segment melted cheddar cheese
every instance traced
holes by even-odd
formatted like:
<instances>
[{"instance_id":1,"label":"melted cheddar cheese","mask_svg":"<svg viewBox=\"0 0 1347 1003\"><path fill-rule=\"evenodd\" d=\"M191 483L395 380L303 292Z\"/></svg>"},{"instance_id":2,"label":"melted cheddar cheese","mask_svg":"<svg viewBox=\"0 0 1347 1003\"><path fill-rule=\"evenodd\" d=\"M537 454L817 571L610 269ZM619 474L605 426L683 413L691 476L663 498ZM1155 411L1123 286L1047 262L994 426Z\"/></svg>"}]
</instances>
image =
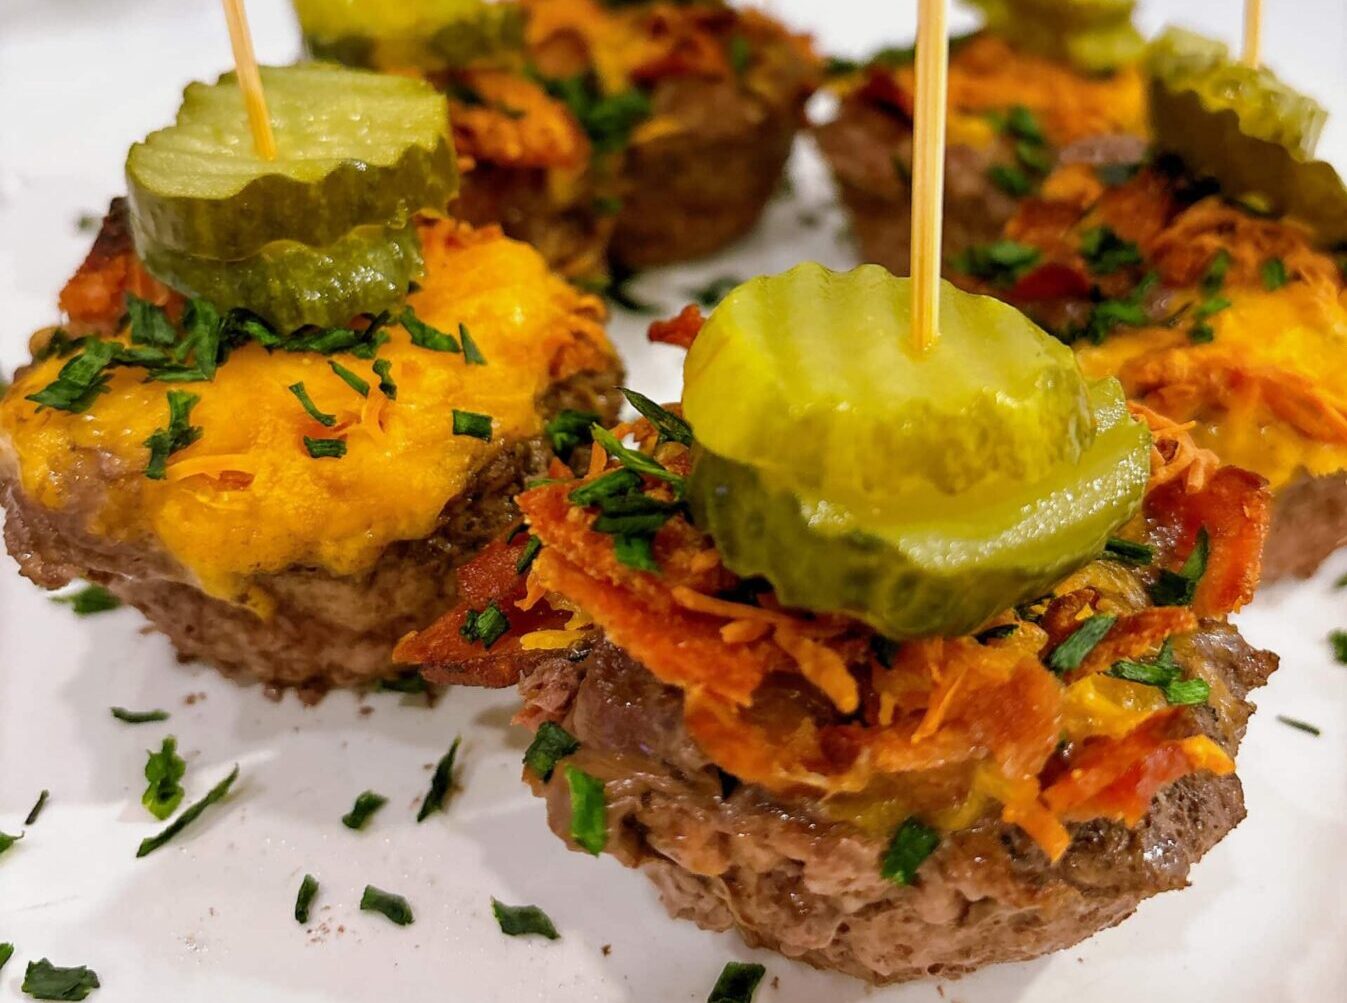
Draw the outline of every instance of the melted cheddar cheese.
<instances>
[{"instance_id":1,"label":"melted cheddar cheese","mask_svg":"<svg viewBox=\"0 0 1347 1003\"><path fill-rule=\"evenodd\" d=\"M603 307L553 275L537 252L492 230L474 231L445 220L422 229L427 275L410 302L421 320L450 333L466 324L488 364L468 366L463 355L418 348L401 327L393 327L378 357L391 360L397 399L385 398L369 361L347 355L271 352L252 342L234 351L212 382L179 385L201 397L189 420L204 431L197 442L171 456L165 480L146 479L147 437L167 423L166 383L145 382L142 369L112 369L109 389L84 414L42 409L23 399L53 380L64 360L48 359L22 373L0 405L0 459L33 501L80 517L87 531L105 538L162 548L215 597L258 603L250 578L294 567L320 567L340 576L367 570L390 543L428 536L443 510L506 445L541 433L538 397L548 386L580 371L613 371L616 362L599 323ZM454 409L491 416L491 442L453 434ZM304 437L345 439L347 454L339 459L311 459L302 443ZM287 387L301 381L319 410L338 419L330 428L310 418ZM364 399L333 373L330 358L371 384Z\"/></svg>"}]
</instances>

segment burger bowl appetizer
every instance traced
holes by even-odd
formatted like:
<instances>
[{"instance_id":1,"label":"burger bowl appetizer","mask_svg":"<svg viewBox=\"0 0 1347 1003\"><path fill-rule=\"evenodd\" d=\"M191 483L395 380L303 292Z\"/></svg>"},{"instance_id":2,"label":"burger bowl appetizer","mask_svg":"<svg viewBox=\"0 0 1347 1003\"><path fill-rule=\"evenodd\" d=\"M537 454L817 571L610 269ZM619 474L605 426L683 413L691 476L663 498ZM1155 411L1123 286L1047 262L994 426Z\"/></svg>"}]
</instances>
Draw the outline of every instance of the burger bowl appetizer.
<instances>
[{"instance_id":1,"label":"burger bowl appetizer","mask_svg":"<svg viewBox=\"0 0 1347 1003\"><path fill-rule=\"evenodd\" d=\"M84 577L133 605L172 640L180 656L307 693L389 677L395 639L455 604L454 570L518 517L511 498L560 451L569 456L567 423L615 413L619 364L603 333L603 306L550 272L538 252L491 227L476 229L441 214L457 183L444 97L419 81L323 66L263 70L279 154L270 162L253 155L239 86L233 76L188 87L177 122L133 147L127 162L128 199L115 201L90 254L60 296L65 322L32 338L33 357L0 402L0 487L8 548L26 576L47 589Z\"/></svg>"},{"instance_id":2,"label":"burger bowl appetizer","mask_svg":"<svg viewBox=\"0 0 1347 1003\"><path fill-rule=\"evenodd\" d=\"M1068 350L1007 305L944 287L939 341L925 353L908 345L911 284L871 265L843 274L807 264L734 290L702 325L694 310L652 334L689 345L682 407L666 409L632 394L642 419L593 434L597 447L582 478L562 470L518 499L526 521L461 570L462 605L396 651L437 682L519 687L525 703L516 720L535 730L523 771L560 838L584 853L608 852L654 881L670 913L806 962L880 983L959 974L1064 948L1127 918L1146 897L1187 886L1190 868L1245 815L1233 761L1252 707L1247 698L1276 667L1275 655L1249 648L1226 617L1253 596L1270 499L1259 476L1218 464L1171 421L1125 401L1116 379L1087 380Z\"/></svg>"}]
</instances>

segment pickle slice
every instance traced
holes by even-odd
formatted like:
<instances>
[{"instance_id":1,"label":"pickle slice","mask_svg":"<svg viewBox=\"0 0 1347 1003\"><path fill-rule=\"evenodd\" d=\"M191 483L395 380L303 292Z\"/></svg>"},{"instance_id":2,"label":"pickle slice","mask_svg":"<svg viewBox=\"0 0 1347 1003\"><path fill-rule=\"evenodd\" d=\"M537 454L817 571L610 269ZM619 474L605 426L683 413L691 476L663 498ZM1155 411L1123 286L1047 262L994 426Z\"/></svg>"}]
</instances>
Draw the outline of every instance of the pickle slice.
<instances>
[{"instance_id":1,"label":"pickle slice","mask_svg":"<svg viewBox=\"0 0 1347 1003\"><path fill-rule=\"evenodd\" d=\"M222 309L242 306L268 321L278 332L287 333L307 325L326 327L343 326L360 313L376 314L395 307L404 300L410 283L422 274L422 257L414 223L395 230L379 226L358 227L325 248L315 248L293 241L275 241L250 257L237 261L218 261L167 250L155 250L144 259L145 267L157 278L186 295L207 298Z\"/></svg>"},{"instance_id":2,"label":"pickle slice","mask_svg":"<svg viewBox=\"0 0 1347 1003\"><path fill-rule=\"evenodd\" d=\"M1152 76L1150 105L1157 147L1181 158L1193 174L1215 178L1227 196L1258 205L1273 213L1293 217L1309 225L1327 245L1347 240L1347 189L1337 171L1327 162L1312 159L1327 114L1319 104L1279 81L1269 70L1249 68L1233 61L1225 44L1171 27L1153 43L1148 62Z\"/></svg>"},{"instance_id":3,"label":"pickle slice","mask_svg":"<svg viewBox=\"0 0 1347 1003\"><path fill-rule=\"evenodd\" d=\"M382 70L409 67L430 71L461 68L473 62L494 59L522 51L524 36L523 10L515 4L492 3L481 0L402 0L394 5L382 0L293 0L307 49L316 58Z\"/></svg>"},{"instance_id":4,"label":"pickle slice","mask_svg":"<svg viewBox=\"0 0 1347 1003\"><path fill-rule=\"evenodd\" d=\"M955 635L970 633L994 614L1047 592L1057 581L1101 554L1110 535L1139 509L1149 475L1150 438L1146 428L1129 418L1120 384L1110 377L1090 388L1091 407L1098 434L1075 463L1065 464L1044 478L996 498L931 498L920 510L896 517L888 513L849 511L833 502L770 488L751 466L699 451L687 486L687 497L699 526L712 534L726 566L741 576L765 576L786 606L852 615L897 640L932 634ZM901 466L903 457L880 460Z\"/></svg>"},{"instance_id":5,"label":"pickle slice","mask_svg":"<svg viewBox=\"0 0 1347 1003\"><path fill-rule=\"evenodd\" d=\"M984 13L987 30L1006 39L1019 48L1050 59L1066 61L1086 73L1104 73L1139 60L1145 51L1145 41L1132 22L1135 0L972 0Z\"/></svg>"},{"instance_id":6,"label":"pickle slice","mask_svg":"<svg viewBox=\"0 0 1347 1003\"><path fill-rule=\"evenodd\" d=\"M684 412L701 444L724 459L751 465L770 488L831 498L857 509L973 492L992 498L1007 487L1036 480L1084 455L1095 436L1086 385L1071 351L1007 304L942 284L942 331L934 347L918 357L908 332L911 284L871 264L841 274L807 262L781 275L754 279L728 294L707 321L689 353L685 367Z\"/></svg>"},{"instance_id":7,"label":"pickle slice","mask_svg":"<svg viewBox=\"0 0 1347 1003\"><path fill-rule=\"evenodd\" d=\"M325 248L359 225L403 226L417 210L442 211L457 190L456 158L448 130L447 100L426 82L320 64L261 70L279 153L276 161L263 161L254 152L241 92L232 73L213 84L189 84L175 124L156 132L131 148L126 165L134 235L139 252L178 251L201 258L238 261L276 240L290 240Z\"/></svg>"}]
</instances>

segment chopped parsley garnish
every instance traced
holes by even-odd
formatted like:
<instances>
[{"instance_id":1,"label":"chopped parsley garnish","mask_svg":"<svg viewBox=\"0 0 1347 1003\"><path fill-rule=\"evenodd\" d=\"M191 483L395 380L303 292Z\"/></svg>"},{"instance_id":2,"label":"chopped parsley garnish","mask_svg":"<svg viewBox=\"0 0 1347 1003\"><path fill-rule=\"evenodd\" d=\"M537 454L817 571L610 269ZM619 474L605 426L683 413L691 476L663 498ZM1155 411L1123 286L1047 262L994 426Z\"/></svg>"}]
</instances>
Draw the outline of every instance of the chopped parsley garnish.
<instances>
[{"instance_id":1,"label":"chopped parsley garnish","mask_svg":"<svg viewBox=\"0 0 1347 1003\"><path fill-rule=\"evenodd\" d=\"M1003 130L1007 133L1023 140L1046 145L1047 140L1041 126L1030 109L1022 105L1014 105L1006 115L1003 124Z\"/></svg>"},{"instance_id":2,"label":"chopped parsley garnish","mask_svg":"<svg viewBox=\"0 0 1347 1003\"><path fill-rule=\"evenodd\" d=\"M1110 275L1125 267L1141 264L1143 259L1136 243L1122 239L1111 227L1099 226L1086 231L1081 238L1081 253L1091 273L1097 275Z\"/></svg>"},{"instance_id":3,"label":"chopped parsley garnish","mask_svg":"<svg viewBox=\"0 0 1347 1003\"><path fill-rule=\"evenodd\" d=\"M615 536L615 554L620 562L638 570L658 572L658 565L653 555L653 537L673 515L682 510L682 505L657 500L640 492L642 478L635 470L624 467L606 473L569 493L568 499L574 504L586 507L597 506L601 512L591 526L597 531Z\"/></svg>"},{"instance_id":4,"label":"chopped parsley garnish","mask_svg":"<svg viewBox=\"0 0 1347 1003\"><path fill-rule=\"evenodd\" d=\"M357 831L362 830L371 817L386 805L388 799L369 789L357 796L352 808L341 820L343 825L349 829Z\"/></svg>"},{"instance_id":5,"label":"chopped parsley garnish","mask_svg":"<svg viewBox=\"0 0 1347 1003\"><path fill-rule=\"evenodd\" d=\"M131 293L126 293L126 305L129 318L132 344L165 347L175 346L178 340L177 332L163 309Z\"/></svg>"},{"instance_id":6,"label":"chopped parsley garnish","mask_svg":"<svg viewBox=\"0 0 1347 1003\"><path fill-rule=\"evenodd\" d=\"M1284 715L1276 715L1276 720L1288 726L1316 737L1318 737L1323 733L1319 727L1304 721Z\"/></svg>"},{"instance_id":7,"label":"chopped parsley garnish","mask_svg":"<svg viewBox=\"0 0 1347 1003\"><path fill-rule=\"evenodd\" d=\"M1116 187L1126 183L1136 176L1144 165L1140 162L1132 163L1112 163L1095 165L1095 176L1104 184L1111 187Z\"/></svg>"},{"instance_id":8,"label":"chopped parsley garnish","mask_svg":"<svg viewBox=\"0 0 1347 1003\"><path fill-rule=\"evenodd\" d=\"M334 360L329 360L329 366L335 375L343 381L349 387L362 397L367 397L369 392L369 383L358 375ZM323 421L322 424L330 426L331 422ZM295 384L302 389L302 384ZM317 420L322 421L319 417Z\"/></svg>"},{"instance_id":9,"label":"chopped parsley garnish","mask_svg":"<svg viewBox=\"0 0 1347 1003\"><path fill-rule=\"evenodd\" d=\"M50 794L49 790L43 789L36 802L25 819L24 826L32 826L37 822L45 807L48 801Z\"/></svg>"},{"instance_id":10,"label":"chopped parsley garnish","mask_svg":"<svg viewBox=\"0 0 1347 1003\"><path fill-rule=\"evenodd\" d=\"M1229 252L1222 248L1214 257L1200 281L1200 288L1204 295L1209 297L1214 295L1223 289L1231 261L1231 256Z\"/></svg>"},{"instance_id":11,"label":"chopped parsley garnish","mask_svg":"<svg viewBox=\"0 0 1347 1003\"><path fill-rule=\"evenodd\" d=\"M640 475L626 468L609 471L571 491L568 495L568 500L573 504L584 507L599 504L608 499L627 495L640 488L642 481Z\"/></svg>"},{"instance_id":12,"label":"chopped parsley garnish","mask_svg":"<svg viewBox=\"0 0 1347 1003\"><path fill-rule=\"evenodd\" d=\"M742 77L752 63L752 50L748 39L742 35L736 34L729 39L727 53L730 65L736 76Z\"/></svg>"},{"instance_id":13,"label":"chopped parsley garnish","mask_svg":"<svg viewBox=\"0 0 1347 1003\"><path fill-rule=\"evenodd\" d=\"M1012 635L1018 630L1018 624L1010 623L991 627L975 634L975 640L979 643L985 645L994 640L1003 639Z\"/></svg>"},{"instance_id":14,"label":"chopped parsley garnish","mask_svg":"<svg viewBox=\"0 0 1347 1003\"><path fill-rule=\"evenodd\" d=\"M12 958L15 950L14 945L10 943L0 943L0 969L1 971Z\"/></svg>"},{"instance_id":15,"label":"chopped parsley garnish","mask_svg":"<svg viewBox=\"0 0 1347 1003\"><path fill-rule=\"evenodd\" d=\"M22 991L33 999L55 1001L83 1001L101 985L96 973L84 966L65 968L52 965L49 960L44 958L36 962L29 962L22 985Z\"/></svg>"},{"instance_id":16,"label":"chopped parsley garnish","mask_svg":"<svg viewBox=\"0 0 1347 1003\"><path fill-rule=\"evenodd\" d=\"M326 427L331 427L336 424L336 416L322 412L314 403L308 394L302 382L298 382L288 387L289 391L295 396L309 416L318 423ZM368 384L364 391L368 393Z\"/></svg>"},{"instance_id":17,"label":"chopped parsley garnish","mask_svg":"<svg viewBox=\"0 0 1347 1003\"><path fill-rule=\"evenodd\" d=\"M302 880L297 896L294 911L294 918L300 924L308 924L310 916L311 907L319 889L318 880L310 874L306 874Z\"/></svg>"},{"instance_id":18,"label":"chopped parsley garnish","mask_svg":"<svg viewBox=\"0 0 1347 1003\"><path fill-rule=\"evenodd\" d=\"M456 737L447 752L438 763L434 772L429 789L417 814L417 823L424 822L432 813L444 811L446 802L453 786L453 773L459 748L461 744L461 737Z\"/></svg>"},{"instance_id":19,"label":"chopped parsley garnish","mask_svg":"<svg viewBox=\"0 0 1347 1003\"><path fill-rule=\"evenodd\" d=\"M656 460L643 452L626 447L609 431L596 423L591 428L591 433L596 443L604 448L606 452L624 467L639 474L662 480L672 485L681 494L684 482L683 477L667 470Z\"/></svg>"},{"instance_id":20,"label":"chopped parsley garnish","mask_svg":"<svg viewBox=\"0 0 1347 1003\"><path fill-rule=\"evenodd\" d=\"M725 275L713 279L703 286L696 289L689 290L688 295L704 309L712 309L719 305L726 295L744 282L741 278L731 275Z\"/></svg>"},{"instance_id":21,"label":"chopped parsley garnish","mask_svg":"<svg viewBox=\"0 0 1347 1003\"><path fill-rule=\"evenodd\" d=\"M542 542L536 535L530 534L524 548L516 562L516 573L522 575L527 571L542 548Z\"/></svg>"},{"instance_id":22,"label":"chopped parsley garnish","mask_svg":"<svg viewBox=\"0 0 1347 1003\"><path fill-rule=\"evenodd\" d=\"M414 922L413 912L407 900L402 896L381 890L371 885L367 885L362 896L360 907L361 911L378 912L398 926L408 926Z\"/></svg>"},{"instance_id":23,"label":"chopped parsley garnish","mask_svg":"<svg viewBox=\"0 0 1347 1003\"><path fill-rule=\"evenodd\" d=\"M627 495L605 499L600 505L601 513L591 525L595 531L617 536L639 535L652 537L672 516L682 510L682 506L676 503L664 502L644 494L634 492Z\"/></svg>"},{"instance_id":24,"label":"chopped parsley garnish","mask_svg":"<svg viewBox=\"0 0 1347 1003\"><path fill-rule=\"evenodd\" d=\"M391 375L392 362L388 358L375 359L372 367L374 372L379 378L379 390L388 400L397 400L397 386Z\"/></svg>"},{"instance_id":25,"label":"chopped parsley garnish","mask_svg":"<svg viewBox=\"0 0 1347 1003\"><path fill-rule=\"evenodd\" d=\"M941 840L937 832L914 817L910 817L901 824L895 832L881 862L881 876L897 885L909 885L913 883L920 865L935 851Z\"/></svg>"},{"instance_id":26,"label":"chopped parsley garnish","mask_svg":"<svg viewBox=\"0 0 1347 1003\"><path fill-rule=\"evenodd\" d=\"M120 608L123 603L105 588L98 585L89 585L70 595L52 597L53 602L70 605L74 613L79 616L91 615Z\"/></svg>"},{"instance_id":27,"label":"chopped parsley garnish","mask_svg":"<svg viewBox=\"0 0 1347 1003\"><path fill-rule=\"evenodd\" d=\"M1156 606L1183 606L1191 604L1201 579L1205 573L1211 544L1205 527L1199 530L1192 552L1178 572L1162 570L1157 580L1150 588L1150 595Z\"/></svg>"},{"instance_id":28,"label":"chopped parsley garnish","mask_svg":"<svg viewBox=\"0 0 1347 1003\"><path fill-rule=\"evenodd\" d=\"M239 775L239 767L236 765L229 775L208 792L204 798L189 807L158 835L147 838L141 842L136 855L138 859L147 856L164 846L198 818L210 807L220 801L226 796Z\"/></svg>"},{"instance_id":29,"label":"chopped parsley garnish","mask_svg":"<svg viewBox=\"0 0 1347 1003\"><path fill-rule=\"evenodd\" d=\"M111 713L114 718L125 723L135 725L160 722L168 720L170 716L168 712L158 709L147 711L133 711L119 707L111 707Z\"/></svg>"},{"instance_id":30,"label":"chopped parsley garnish","mask_svg":"<svg viewBox=\"0 0 1347 1003\"><path fill-rule=\"evenodd\" d=\"M1011 286L1027 273L1041 259L1041 252L1035 247L1009 240L999 240L992 243L972 246L956 258L952 266L959 271L999 286Z\"/></svg>"},{"instance_id":31,"label":"chopped parsley garnish","mask_svg":"<svg viewBox=\"0 0 1347 1003\"><path fill-rule=\"evenodd\" d=\"M990 167L987 172L989 179L1001 190L1012 197L1021 198L1031 193L1034 188L1034 184L1023 170L1015 166L1000 164L995 164Z\"/></svg>"},{"instance_id":32,"label":"chopped parsley garnish","mask_svg":"<svg viewBox=\"0 0 1347 1003\"><path fill-rule=\"evenodd\" d=\"M1347 664L1347 631L1341 630L1333 630L1329 636L1329 640L1332 647L1335 659L1339 664Z\"/></svg>"},{"instance_id":33,"label":"chopped parsley garnish","mask_svg":"<svg viewBox=\"0 0 1347 1003\"><path fill-rule=\"evenodd\" d=\"M550 780L559 761L575 753L580 747L579 741L562 727L552 721L544 721L539 727L523 758L523 763L532 770L544 781Z\"/></svg>"},{"instance_id":34,"label":"chopped parsley garnish","mask_svg":"<svg viewBox=\"0 0 1347 1003\"><path fill-rule=\"evenodd\" d=\"M199 440L203 434L201 427L189 425L190 412L200 400L199 395L171 389L167 394L169 421L167 427L155 431L143 444L150 450L150 459L145 471L146 478L161 480L166 476L166 467L169 456ZM302 393L302 384L296 384L299 388ZM312 407L311 402L306 407Z\"/></svg>"},{"instance_id":35,"label":"chopped parsley garnish","mask_svg":"<svg viewBox=\"0 0 1347 1003\"><path fill-rule=\"evenodd\" d=\"M407 305L399 316L399 323L406 330L415 346L434 351L456 353L462 350L458 340L451 334L441 331L419 319L411 307Z\"/></svg>"},{"instance_id":36,"label":"chopped parsley garnish","mask_svg":"<svg viewBox=\"0 0 1347 1003\"><path fill-rule=\"evenodd\" d=\"M508 632L510 626L509 621L494 599L481 611L469 609L460 628L460 635L470 643L482 643L484 649L489 650L492 645Z\"/></svg>"},{"instance_id":37,"label":"chopped parsley garnish","mask_svg":"<svg viewBox=\"0 0 1347 1003\"><path fill-rule=\"evenodd\" d=\"M156 819L163 821L170 817L182 802L185 792L180 782L186 772L186 763L177 753L176 739L172 735L163 739L159 752L149 752L144 774L148 785L142 797L142 803Z\"/></svg>"},{"instance_id":38,"label":"chopped parsley garnish","mask_svg":"<svg viewBox=\"0 0 1347 1003\"><path fill-rule=\"evenodd\" d=\"M1037 174L1044 175L1050 172L1053 165L1053 156L1049 148L1044 144L1022 139L1015 144L1016 157L1024 168Z\"/></svg>"},{"instance_id":39,"label":"chopped parsley garnish","mask_svg":"<svg viewBox=\"0 0 1347 1003\"><path fill-rule=\"evenodd\" d=\"M1260 270L1262 282L1266 290L1275 291L1286 285L1289 279L1285 262L1280 258L1275 257L1267 260L1263 263Z\"/></svg>"},{"instance_id":40,"label":"chopped parsley garnish","mask_svg":"<svg viewBox=\"0 0 1347 1003\"><path fill-rule=\"evenodd\" d=\"M728 962L723 968L708 998L708 1003L751 1003L757 988L767 971L764 966L754 963Z\"/></svg>"},{"instance_id":41,"label":"chopped parsley garnish","mask_svg":"<svg viewBox=\"0 0 1347 1003\"><path fill-rule=\"evenodd\" d=\"M16 843L22 840L25 834L21 833L17 836L8 834L0 831L0 856L7 851Z\"/></svg>"},{"instance_id":42,"label":"chopped parsley garnish","mask_svg":"<svg viewBox=\"0 0 1347 1003\"><path fill-rule=\"evenodd\" d=\"M596 78L591 74L542 81L549 94L565 103L590 139L595 152L599 154L615 153L626 147L636 126L651 116L653 109L650 99L635 87L613 95L604 95Z\"/></svg>"},{"instance_id":43,"label":"chopped parsley garnish","mask_svg":"<svg viewBox=\"0 0 1347 1003\"><path fill-rule=\"evenodd\" d=\"M566 765L564 774L569 788L571 809L570 834L576 844L596 857L604 848L607 840L606 805L603 781L574 766Z\"/></svg>"},{"instance_id":44,"label":"chopped parsley garnish","mask_svg":"<svg viewBox=\"0 0 1347 1003\"><path fill-rule=\"evenodd\" d=\"M1155 273L1150 271L1125 298L1099 300L1092 306L1090 314L1083 325L1073 326L1063 335L1058 336L1068 344L1083 338L1094 344L1100 344L1119 326L1143 327L1150 322L1142 300L1158 282L1160 277Z\"/></svg>"},{"instance_id":45,"label":"chopped parsley garnish","mask_svg":"<svg viewBox=\"0 0 1347 1003\"><path fill-rule=\"evenodd\" d=\"M1082 622L1076 630L1059 644L1048 659L1048 667L1059 674L1078 668L1104 637L1117 621L1117 617L1110 614L1097 614Z\"/></svg>"},{"instance_id":46,"label":"chopped parsley garnish","mask_svg":"<svg viewBox=\"0 0 1347 1003\"><path fill-rule=\"evenodd\" d=\"M511 936L538 935L550 940L555 940L560 937L552 921L542 910L535 906L508 906L492 898L492 909L502 933Z\"/></svg>"},{"instance_id":47,"label":"chopped parsley garnish","mask_svg":"<svg viewBox=\"0 0 1347 1003\"><path fill-rule=\"evenodd\" d=\"M1204 704L1210 696L1210 686L1204 679L1182 679L1182 667L1174 660L1171 641L1166 640L1154 660L1150 662L1124 660L1117 662L1110 668L1109 673L1113 677L1156 687L1162 690L1168 703L1175 706Z\"/></svg>"},{"instance_id":48,"label":"chopped parsley garnish","mask_svg":"<svg viewBox=\"0 0 1347 1003\"><path fill-rule=\"evenodd\" d=\"M471 437L490 442L492 433L492 420L490 416L482 414L454 409L452 413L452 430L454 435Z\"/></svg>"},{"instance_id":49,"label":"chopped parsley garnish","mask_svg":"<svg viewBox=\"0 0 1347 1003\"><path fill-rule=\"evenodd\" d=\"M459 323L459 334L466 365L486 365L487 361L474 340L466 324Z\"/></svg>"},{"instance_id":50,"label":"chopped parsley garnish","mask_svg":"<svg viewBox=\"0 0 1347 1003\"><path fill-rule=\"evenodd\" d=\"M591 427L600 420L600 416L594 413L567 409L561 411L546 423L544 431L555 453L564 457L578 447L592 442Z\"/></svg>"},{"instance_id":51,"label":"chopped parsley garnish","mask_svg":"<svg viewBox=\"0 0 1347 1003\"><path fill-rule=\"evenodd\" d=\"M81 351L64 363L55 380L39 391L24 398L42 407L46 407L81 414L90 407L101 393L106 392L109 378L105 371L112 362L117 346L112 342L86 340Z\"/></svg>"},{"instance_id":52,"label":"chopped parsley garnish","mask_svg":"<svg viewBox=\"0 0 1347 1003\"><path fill-rule=\"evenodd\" d=\"M1148 565L1154 560L1155 554L1154 548L1144 544L1120 538L1109 538L1105 546L1105 553L1108 557L1128 563L1141 566Z\"/></svg>"},{"instance_id":53,"label":"chopped parsley garnish","mask_svg":"<svg viewBox=\"0 0 1347 1003\"><path fill-rule=\"evenodd\" d=\"M347 451L347 445L344 440L338 439L313 438L304 435L303 442L309 456L314 459L325 458L341 458L345 456Z\"/></svg>"}]
</instances>

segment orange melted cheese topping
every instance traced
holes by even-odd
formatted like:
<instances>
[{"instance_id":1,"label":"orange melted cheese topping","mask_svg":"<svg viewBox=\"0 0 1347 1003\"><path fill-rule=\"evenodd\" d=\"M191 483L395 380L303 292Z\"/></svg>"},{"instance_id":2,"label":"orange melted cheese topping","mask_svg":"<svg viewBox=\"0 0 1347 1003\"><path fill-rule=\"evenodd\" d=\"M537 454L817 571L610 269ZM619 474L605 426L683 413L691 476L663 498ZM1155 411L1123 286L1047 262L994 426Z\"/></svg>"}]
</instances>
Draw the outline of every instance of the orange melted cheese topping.
<instances>
[{"instance_id":1,"label":"orange melted cheese topping","mask_svg":"<svg viewBox=\"0 0 1347 1003\"><path fill-rule=\"evenodd\" d=\"M421 320L447 332L466 324L488 364L467 366L463 355L414 347L404 329L394 326L378 357L391 361L397 400L385 399L369 361L341 354L330 357L371 384L364 399L333 373L326 355L267 351L253 342L236 350L211 382L180 386L201 396L189 420L204 431L197 443L171 455L165 480L146 479L147 437L167 423L166 384L145 381L141 369L112 369L109 390L84 414L39 409L23 398L53 381L64 360L49 359L22 373L0 405L0 455L30 497L47 508L81 515L89 532L111 539L156 544L175 559L213 596L235 600L249 594L251 577L297 566L320 567L340 576L368 569L388 544L430 535L442 511L507 444L541 434L538 397L550 384L581 371L614 369L614 357L600 326L602 305L551 274L537 252L490 229L474 232L447 220L422 229L427 275L410 302ZM492 416L491 442L452 434L454 409ZM341 459L313 459L305 450L302 437L345 439L347 452ZM332 428L311 420L287 387L302 382L318 408L338 419Z\"/></svg>"}]
</instances>

